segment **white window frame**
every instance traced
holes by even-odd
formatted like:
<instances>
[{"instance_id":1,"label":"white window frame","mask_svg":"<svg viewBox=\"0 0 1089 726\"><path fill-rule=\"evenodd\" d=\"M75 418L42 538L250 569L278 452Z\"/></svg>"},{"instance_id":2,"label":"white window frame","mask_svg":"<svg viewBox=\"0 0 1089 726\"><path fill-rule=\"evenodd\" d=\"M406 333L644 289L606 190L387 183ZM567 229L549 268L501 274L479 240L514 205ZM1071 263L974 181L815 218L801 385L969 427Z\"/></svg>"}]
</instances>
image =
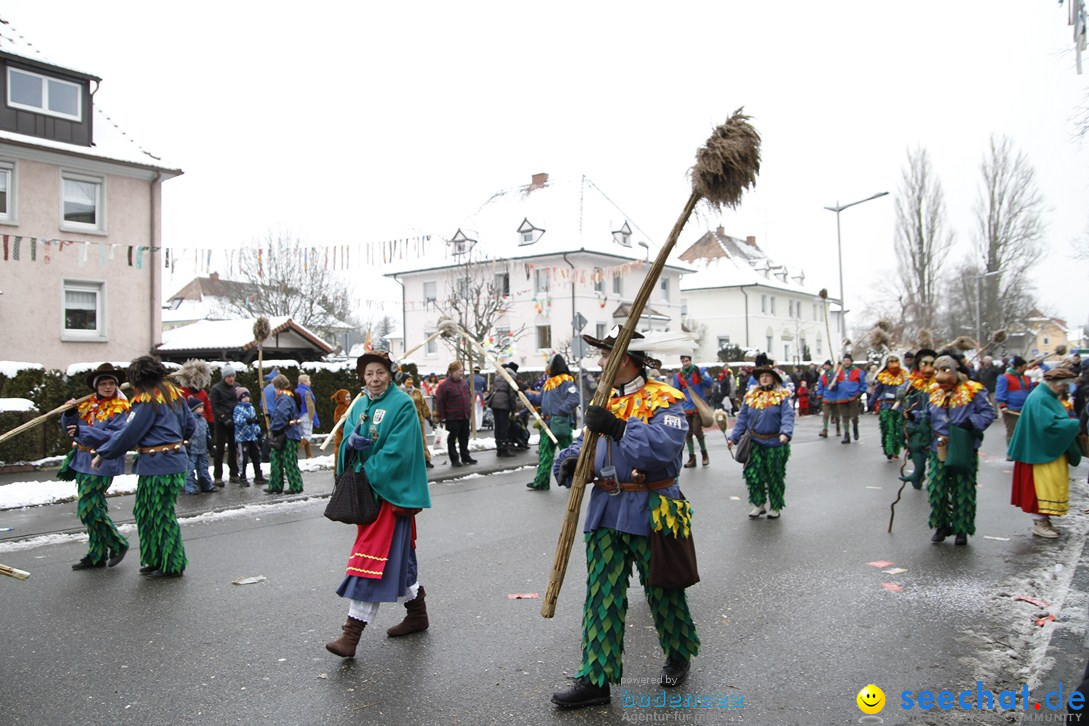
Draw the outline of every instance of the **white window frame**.
<instances>
[{"instance_id":1,"label":"white window frame","mask_svg":"<svg viewBox=\"0 0 1089 726\"><path fill-rule=\"evenodd\" d=\"M550 292L550 278L548 269L535 269L534 284L534 288L535 294L548 293Z\"/></svg>"},{"instance_id":2,"label":"white window frame","mask_svg":"<svg viewBox=\"0 0 1089 726\"><path fill-rule=\"evenodd\" d=\"M499 297L510 297L510 272L496 272L493 279L496 292Z\"/></svg>"},{"instance_id":3,"label":"white window frame","mask_svg":"<svg viewBox=\"0 0 1089 726\"><path fill-rule=\"evenodd\" d=\"M424 356L427 358L433 358L437 357L438 348L437 339L429 339L437 331L433 329L425 331L425 337L428 338L424 350Z\"/></svg>"},{"instance_id":4,"label":"white window frame","mask_svg":"<svg viewBox=\"0 0 1089 726\"><path fill-rule=\"evenodd\" d=\"M62 169L60 173L60 186L59 225L61 230L87 233L92 234L106 234L106 180L104 176L93 175ZM64 218L65 192L65 181L73 181L97 184L97 196L95 204L96 224L91 224L69 221Z\"/></svg>"},{"instance_id":5,"label":"white window frame","mask_svg":"<svg viewBox=\"0 0 1089 726\"><path fill-rule=\"evenodd\" d=\"M547 324L545 325L537 325L535 329L537 349L540 351L545 350L550 350L552 346L551 325ZM545 335L547 344L542 346L542 331Z\"/></svg>"},{"instance_id":6,"label":"white window frame","mask_svg":"<svg viewBox=\"0 0 1089 726\"><path fill-rule=\"evenodd\" d=\"M661 295L663 301L670 302L670 288L669 279L665 277L662 277L659 282L659 286Z\"/></svg>"},{"instance_id":7,"label":"white window frame","mask_svg":"<svg viewBox=\"0 0 1089 726\"><path fill-rule=\"evenodd\" d=\"M6 179L5 187L6 191L6 209L0 211L0 224L17 224L16 209L16 165L14 161L0 160L0 176Z\"/></svg>"},{"instance_id":8,"label":"white window frame","mask_svg":"<svg viewBox=\"0 0 1089 726\"><path fill-rule=\"evenodd\" d=\"M423 281L422 285L424 302L425 309L431 309L437 306L438 292L437 285L437 281L433 280L429 280L427 281ZM429 292L429 285L430 287L430 295Z\"/></svg>"},{"instance_id":9,"label":"white window frame","mask_svg":"<svg viewBox=\"0 0 1089 726\"><path fill-rule=\"evenodd\" d=\"M7 105L10 107L82 123L83 119L83 88L79 84L19 68L9 67L7 77ZM11 97L11 90L12 86L11 77L13 72L40 79L42 86L42 108L13 101ZM73 115L49 109L49 86L50 82L72 87L76 90L77 108L77 113Z\"/></svg>"},{"instance_id":10,"label":"white window frame","mask_svg":"<svg viewBox=\"0 0 1089 726\"><path fill-rule=\"evenodd\" d=\"M61 286L61 340L76 342L107 342L107 326L106 281L63 279ZM77 292L92 292L96 294L96 328L92 330L85 330L67 329L65 320L67 307L66 293L70 291Z\"/></svg>"},{"instance_id":11,"label":"white window frame","mask_svg":"<svg viewBox=\"0 0 1089 726\"><path fill-rule=\"evenodd\" d=\"M608 324L604 322L598 322L595 326L595 337L600 340L602 340L607 337L608 329Z\"/></svg>"},{"instance_id":12,"label":"white window frame","mask_svg":"<svg viewBox=\"0 0 1089 726\"><path fill-rule=\"evenodd\" d=\"M622 275L618 273L614 273L612 276L612 286L613 294L618 295L622 295L623 293Z\"/></svg>"},{"instance_id":13,"label":"white window frame","mask_svg":"<svg viewBox=\"0 0 1089 726\"><path fill-rule=\"evenodd\" d=\"M721 350L726 347L731 345L731 339L729 335L723 336L717 336L717 350Z\"/></svg>"},{"instance_id":14,"label":"white window frame","mask_svg":"<svg viewBox=\"0 0 1089 726\"><path fill-rule=\"evenodd\" d=\"M605 290L604 269L600 267L594 267L594 273L593 288L595 293L604 294Z\"/></svg>"},{"instance_id":15,"label":"white window frame","mask_svg":"<svg viewBox=\"0 0 1089 726\"><path fill-rule=\"evenodd\" d=\"M776 296L770 296L770 314L775 317L776 311Z\"/></svg>"},{"instance_id":16,"label":"white window frame","mask_svg":"<svg viewBox=\"0 0 1089 726\"><path fill-rule=\"evenodd\" d=\"M767 312L767 300L768 296L765 294L761 294L761 312L765 315Z\"/></svg>"}]
</instances>

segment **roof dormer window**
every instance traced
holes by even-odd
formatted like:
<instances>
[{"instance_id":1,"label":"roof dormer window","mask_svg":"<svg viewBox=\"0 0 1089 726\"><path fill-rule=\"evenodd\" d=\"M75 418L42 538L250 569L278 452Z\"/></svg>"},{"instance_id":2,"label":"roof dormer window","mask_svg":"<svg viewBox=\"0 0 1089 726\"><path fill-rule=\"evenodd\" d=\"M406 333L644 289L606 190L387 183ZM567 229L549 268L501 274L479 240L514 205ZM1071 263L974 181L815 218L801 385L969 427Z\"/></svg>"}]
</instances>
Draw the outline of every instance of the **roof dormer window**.
<instances>
[{"instance_id":1,"label":"roof dormer window","mask_svg":"<svg viewBox=\"0 0 1089 726\"><path fill-rule=\"evenodd\" d=\"M519 245L529 245L538 241L544 233L545 230L535 227L526 217L517 230L519 237Z\"/></svg>"},{"instance_id":2,"label":"roof dormer window","mask_svg":"<svg viewBox=\"0 0 1089 726\"><path fill-rule=\"evenodd\" d=\"M626 220L620 229L612 231L613 239L615 243L625 247L631 247L631 230L629 225Z\"/></svg>"},{"instance_id":3,"label":"roof dormer window","mask_svg":"<svg viewBox=\"0 0 1089 726\"><path fill-rule=\"evenodd\" d=\"M11 107L35 112L79 122L82 122L82 88L77 84L8 66L7 83L7 104Z\"/></svg>"},{"instance_id":4,"label":"roof dormer window","mask_svg":"<svg viewBox=\"0 0 1089 726\"><path fill-rule=\"evenodd\" d=\"M455 234L448 242L451 248L452 254L456 256L468 253L472 248L476 244L477 240L470 238L459 228Z\"/></svg>"}]
</instances>

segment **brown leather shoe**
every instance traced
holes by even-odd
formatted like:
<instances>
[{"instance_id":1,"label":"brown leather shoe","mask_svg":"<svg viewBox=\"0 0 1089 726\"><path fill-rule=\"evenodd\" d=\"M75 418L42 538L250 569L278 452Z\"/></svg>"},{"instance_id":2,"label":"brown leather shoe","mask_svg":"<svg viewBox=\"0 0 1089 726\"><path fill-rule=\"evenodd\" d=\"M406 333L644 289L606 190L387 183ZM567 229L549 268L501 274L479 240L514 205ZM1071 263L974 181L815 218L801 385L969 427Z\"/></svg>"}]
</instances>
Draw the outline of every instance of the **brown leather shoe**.
<instances>
[{"instance_id":1,"label":"brown leather shoe","mask_svg":"<svg viewBox=\"0 0 1089 726\"><path fill-rule=\"evenodd\" d=\"M696 464L695 454L690 454L688 460L683 466L683 468L695 468Z\"/></svg>"},{"instance_id":2,"label":"brown leather shoe","mask_svg":"<svg viewBox=\"0 0 1089 726\"><path fill-rule=\"evenodd\" d=\"M346 624L343 627L341 636L335 641L326 644L326 649L335 655L345 658L352 658L355 656L357 644L366 625L365 621L359 620L349 617Z\"/></svg>"},{"instance_id":3,"label":"brown leather shoe","mask_svg":"<svg viewBox=\"0 0 1089 726\"><path fill-rule=\"evenodd\" d=\"M405 603L407 614L401 623L388 629L386 634L390 637L399 637L428 629L429 623L425 598L426 594L424 587L420 586L416 598Z\"/></svg>"}]
</instances>

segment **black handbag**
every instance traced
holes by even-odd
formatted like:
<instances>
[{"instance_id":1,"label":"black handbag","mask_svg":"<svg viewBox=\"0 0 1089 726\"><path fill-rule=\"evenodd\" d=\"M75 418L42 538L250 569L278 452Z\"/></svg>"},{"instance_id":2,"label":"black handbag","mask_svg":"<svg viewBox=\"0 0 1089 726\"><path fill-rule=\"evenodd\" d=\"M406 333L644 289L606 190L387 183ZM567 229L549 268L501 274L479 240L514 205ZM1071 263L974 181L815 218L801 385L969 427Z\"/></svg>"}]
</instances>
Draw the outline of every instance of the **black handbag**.
<instances>
[{"instance_id":1,"label":"black handbag","mask_svg":"<svg viewBox=\"0 0 1089 726\"><path fill-rule=\"evenodd\" d=\"M286 436L286 428L278 431L274 430L270 431L269 438L269 447L278 451L283 450L286 444L287 437Z\"/></svg>"},{"instance_id":2,"label":"black handbag","mask_svg":"<svg viewBox=\"0 0 1089 726\"><path fill-rule=\"evenodd\" d=\"M672 532L667 530L657 531L652 530L649 537L650 553L649 586L670 589L682 589L694 585L700 581L693 538L690 531L689 537L675 537Z\"/></svg>"},{"instance_id":3,"label":"black handbag","mask_svg":"<svg viewBox=\"0 0 1089 726\"><path fill-rule=\"evenodd\" d=\"M380 501L373 491L364 469L354 470L359 456L353 450L346 458L344 468L338 477L324 513L325 517L333 521L350 524L363 525L370 524L377 519L380 508Z\"/></svg>"}]
</instances>

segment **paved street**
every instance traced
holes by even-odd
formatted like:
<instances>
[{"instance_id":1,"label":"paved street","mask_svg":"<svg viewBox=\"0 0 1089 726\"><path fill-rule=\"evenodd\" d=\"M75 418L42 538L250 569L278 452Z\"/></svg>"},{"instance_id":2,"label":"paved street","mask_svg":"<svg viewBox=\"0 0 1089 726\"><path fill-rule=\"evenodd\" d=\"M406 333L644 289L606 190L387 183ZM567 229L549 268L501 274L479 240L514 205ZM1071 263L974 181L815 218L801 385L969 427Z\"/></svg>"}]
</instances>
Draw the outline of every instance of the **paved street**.
<instances>
[{"instance_id":1,"label":"paved street","mask_svg":"<svg viewBox=\"0 0 1089 726\"><path fill-rule=\"evenodd\" d=\"M859 724L855 694L869 682L885 690L884 723L1017 723L1021 713L901 710L901 691L1019 688L1027 682L1036 696L1062 679L1069 691L1082 676L1088 567L1080 567L1086 527L1085 467L1075 471L1072 514L1058 523L1065 536L1054 543L1031 538L1028 517L1009 505L1009 471L999 430L987 435L981 467L977 534L966 547L930 544L925 494L906 488L891 535L887 533L889 506L900 483L879 450L876 417L866 416L858 445L817 439L817 418L801 419L788 469L787 506L780 521L750 520L739 466L728 459L721 434L712 431L712 466L684 471L682 485L696 512L695 534L702 580L688 595L704 646L680 694L731 695L732 708L641 708L630 703L660 691L641 679L656 678L663 659L646 606L633 580L624 659L626 684L614 688L612 705L572 712L556 711L547 700L577 668L585 559L577 540L555 619L540 618L540 600L510 600L510 593L545 593L567 491L527 492L530 470L496 471L494 452L477 456L488 475L433 482L433 509L418 517L421 582L427 587L431 629L420 635L388 640L383 629L399 621L404 608L385 605L363 636L356 660L342 661L323 650L346 619L346 602L335 596L355 529L322 518L330 472L306 474L304 497L274 503L254 489L183 499L179 505L190 566L181 580L148 581L138 576L136 552L113 570L71 573L86 544L76 539L27 547L25 537L80 530L74 503L0 512L0 562L33 572L29 581L0 580L0 602L7 633L0 654L0 720L6 723L167 724L195 723L610 724L668 715L682 723ZM132 496L110 499L120 521L131 521ZM1047 610L1059 621L1036 628L1031 619ZM1012 599L1021 594L1054 603L1044 608ZM268 580L240 587L231 581L259 574Z\"/></svg>"}]
</instances>

